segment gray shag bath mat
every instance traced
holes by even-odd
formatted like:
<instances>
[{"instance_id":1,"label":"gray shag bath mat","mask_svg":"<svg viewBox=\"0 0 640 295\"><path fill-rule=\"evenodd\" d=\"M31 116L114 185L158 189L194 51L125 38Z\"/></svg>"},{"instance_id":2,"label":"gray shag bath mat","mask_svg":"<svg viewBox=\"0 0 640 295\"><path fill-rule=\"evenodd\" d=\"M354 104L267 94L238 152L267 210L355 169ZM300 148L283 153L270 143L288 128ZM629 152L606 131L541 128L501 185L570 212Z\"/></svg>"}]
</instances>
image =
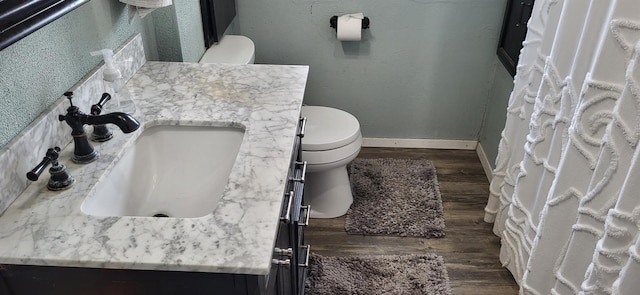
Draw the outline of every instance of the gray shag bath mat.
<instances>
[{"instance_id":1,"label":"gray shag bath mat","mask_svg":"<svg viewBox=\"0 0 640 295\"><path fill-rule=\"evenodd\" d=\"M356 158L349 166L349 174L354 200L346 215L345 228L348 234L383 235L391 235L417 237L443 237L445 227L442 202L435 169L432 162L428 160L378 158L380 159L364 159Z\"/></svg>"},{"instance_id":2,"label":"gray shag bath mat","mask_svg":"<svg viewBox=\"0 0 640 295\"><path fill-rule=\"evenodd\" d=\"M357 295L394 294L447 295L451 294L448 275L442 257L434 254L424 255L356 256L337 257L323 256L316 254L311 255L307 279L305 283L305 294L312 295Z\"/></svg>"}]
</instances>

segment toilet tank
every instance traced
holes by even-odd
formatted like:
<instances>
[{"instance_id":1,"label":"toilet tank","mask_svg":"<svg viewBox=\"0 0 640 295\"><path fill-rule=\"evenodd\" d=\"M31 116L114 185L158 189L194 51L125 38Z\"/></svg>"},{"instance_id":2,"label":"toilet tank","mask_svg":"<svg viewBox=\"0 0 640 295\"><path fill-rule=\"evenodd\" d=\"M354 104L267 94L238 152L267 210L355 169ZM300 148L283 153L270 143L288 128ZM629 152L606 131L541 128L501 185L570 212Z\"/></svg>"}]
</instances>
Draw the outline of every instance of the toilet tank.
<instances>
[{"instance_id":1,"label":"toilet tank","mask_svg":"<svg viewBox=\"0 0 640 295\"><path fill-rule=\"evenodd\" d=\"M237 64L253 64L255 59L255 46L252 40L245 36L237 35L223 35L220 41L206 50L199 63L214 63Z\"/></svg>"}]
</instances>

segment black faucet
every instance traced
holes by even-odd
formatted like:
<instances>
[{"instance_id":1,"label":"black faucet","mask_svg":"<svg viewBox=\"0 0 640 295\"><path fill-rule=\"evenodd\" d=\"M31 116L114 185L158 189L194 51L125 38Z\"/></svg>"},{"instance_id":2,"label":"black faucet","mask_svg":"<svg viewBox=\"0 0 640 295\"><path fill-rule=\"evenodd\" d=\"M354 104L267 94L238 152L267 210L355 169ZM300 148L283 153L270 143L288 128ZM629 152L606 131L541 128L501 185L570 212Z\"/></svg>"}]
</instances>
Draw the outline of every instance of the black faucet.
<instances>
[{"instance_id":1,"label":"black faucet","mask_svg":"<svg viewBox=\"0 0 640 295\"><path fill-rule=\"evenodd\" d=\"M113 134L106 125L93 125L93 132L91 136L91 140L97 142L104 142L109 140L113 138ZM95 116L101 114L103 108L105 103L111 99L111 95L107 93L103 93L99 102L91 106L91 110L90 114Z\"/></svg>"},{"instance_id":2,"label":"black faucet","mask_svg":"<svg viewBox=\"0 0 640 295\"><path fill-rule=\"evenodd\" d=\"M71 134L74 140L74 154L72 160L73 162L82 164L92 162L98 158L99 154L93 147L88 140L87 135L84 129L84 125L95 125L114 124L120 128L124 133L130 133L136 130L140 127L140 123L130 115L122 112L115 112L103 115L88 115L81 112L77 106L74 106L72 102L73 92L65 92L64 94L69 100L70 104L66 115L59 115L59 121L65 121L72 129Z\"/></svg>"}]
</instances>

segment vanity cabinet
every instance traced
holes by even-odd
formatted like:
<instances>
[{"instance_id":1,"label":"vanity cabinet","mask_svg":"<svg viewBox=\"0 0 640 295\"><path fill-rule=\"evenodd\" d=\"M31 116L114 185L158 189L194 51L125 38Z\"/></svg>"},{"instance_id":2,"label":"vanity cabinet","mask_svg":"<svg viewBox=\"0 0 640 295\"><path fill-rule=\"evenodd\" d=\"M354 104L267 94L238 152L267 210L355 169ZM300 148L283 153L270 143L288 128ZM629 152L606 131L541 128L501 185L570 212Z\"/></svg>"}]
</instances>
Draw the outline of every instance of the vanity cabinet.
<instances>
[{"instance_id":1,"label":"vanity cabinet","mask_svg":"<svg viewBox=\"0 0 640 295\"><path fill-rule=\"evenodd\" d=\"M0 275L6 284L7 293L0 292L3 295L29 295L36 294L59 295L81 295L88 294L95 295L130 294L134 295L187 294L261 294L256 287L260 280L259 276L230 274L186 272L166 271L83 268L13 265L3 265L0 269Z\"/></svg>"},{"instance_id":2,"label":"vanity cabinet","mask_svg":"<svg viewBox=\"0 0 640 295\"><path fill-rule=\"evenodd\" d=\"M304 285L311 247L305 244L304 229L309 221L309 206L301 206L306 170L306 164L300 160L301 139L304 135L305 118L299 122L286 184L276 242L269 275L260 275L167 271L67 267L0 264L0 295L42 294L55 295L88 294L96 295L109 294L188 294L192 295L203 294L292 295L304 295Z\"/></svg>"},{"instance_id":3,"label":"vanity cabinet","mask_svg":"<svg viewBox=\"0 0 640 295\"><path fill-rule=\"evenodd\" d=\"M9 294L9 292L8 288L5 283L3 278L0 275L0 294Z\"/></svg>"},{"instance_id":4,"label":"vanity cabinet","mask_svg":"<svg viewBox=\"0 0 640 295\"><path fill-rule=\"evenodd\" d=\"M302 118L299 124L288 175L288 181L284 195L283 207L281 211L280 224L273 257L271 274L275 274L268 283L268 294L298 295L304 293L304 283L309 262L310 246L305 244L304 229L309 223L310 213L310 206L302 206L302 200L306 170L306 162L301 161L301 143L306 123L306 118Z\"/></svg>"}]
</instances>

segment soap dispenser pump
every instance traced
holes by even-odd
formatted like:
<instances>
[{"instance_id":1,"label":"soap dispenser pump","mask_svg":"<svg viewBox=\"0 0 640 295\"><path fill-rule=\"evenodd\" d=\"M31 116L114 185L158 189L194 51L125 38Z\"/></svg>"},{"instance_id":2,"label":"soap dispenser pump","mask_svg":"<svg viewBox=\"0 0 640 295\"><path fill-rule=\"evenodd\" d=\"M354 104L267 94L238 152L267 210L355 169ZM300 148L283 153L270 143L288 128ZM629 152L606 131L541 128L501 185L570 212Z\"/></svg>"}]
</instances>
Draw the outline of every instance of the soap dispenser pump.
<instances>
[{"instance_id":1,"label":"soap dispenser pump","mask_svg":"<svg viewBox=\"0 0 640 295\"><path fill-rule=\"evenodd\" d=\"M105 66L103 73L103 79L105 82L105 92L111 92L113 101L113 103L117 109L114 111L119 111L130 114L135 113L135 105L123 80L122 75L119 69L115 67L113 59L113 51L110 49L101 49L103 50L94 51L90 53L93 56L103 55Z\"/></svg>"}]
</instances>

